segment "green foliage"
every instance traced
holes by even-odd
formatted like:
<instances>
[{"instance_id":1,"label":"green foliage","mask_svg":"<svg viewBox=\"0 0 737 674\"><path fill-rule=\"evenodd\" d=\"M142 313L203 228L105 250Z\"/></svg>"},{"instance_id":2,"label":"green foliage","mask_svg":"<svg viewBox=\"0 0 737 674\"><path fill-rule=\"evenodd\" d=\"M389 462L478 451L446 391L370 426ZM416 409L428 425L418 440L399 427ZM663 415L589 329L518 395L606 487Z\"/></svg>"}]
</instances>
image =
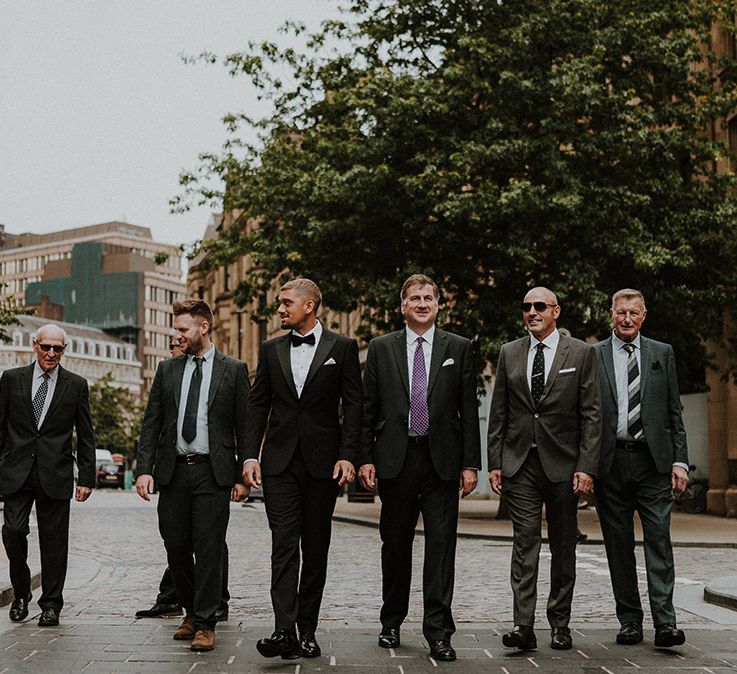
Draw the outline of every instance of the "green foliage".
<instances>
[{"instance_id":1,"label":"green foliage","mask_svg":"<svg viewBox=\"0 0 737 674\"><path fill-rule=\"evenodd\" d=\"M23 313L26 313L20 305L18 305L13 295L8 296L2 295L0 298L0 340L6 343L12 341L12 339L5 328L5 326L18 325L17 316Z\"/></svg>"},{"instance_id":2,"label":"green foliage","mask_svg":"<svg viewBox=\"0 0 737 674\"><path fill-rule=\"evenodd\" d=\"M90 407L97 447L107 449L112 452L124 454L129 462L135 457L137 437L143 417L144 407L138 398L127 389L114 386L112 373L108 373L98 381L90 384L89 390L90 398Z\"/></svg>"},{"instance_id":3,"label":"green foliage","mask_svg":"<svg viewBox=\"0 0 737 674\"><path fill-rule=\"evenodd\" d=\"M435 278L446 297L441 318L446 327L475 339L483 361L494 360L502 343L523 333L517 305L528 288L541 283L556 291L563 309L560 323L578 337L608 333L607 298L620 287L641 288L649 302L648 334L674 342L685 377L692 385L705 361L702 339L722 337L722 310L735 294L737 226L733 173L718 175L714 168L728 150L710 139L709 130L734 109L737 98L734 58L717 56L711 45L712 21L732 18L733 3L722 0L611 0L355 0L345 3L345 20L325 22L319 33L306 37L301 26L287 27L304 46L301 51L256 43L224 60L232 75L244 75L273 105L273 115L257 122L239 114L225 118L232 136L221 154L204 155L199 171L181 176L186 198L222 198L226 209L237 208L261 223L256 232L237 227L220 241L203 243L212 265L248 253L256 265L237 290L242 304L259 296L273 279L304 274L320 283L326 304L337 310L361 309L366 336L398 325L397 290L406 275L420 270ZM246 126L260 133L259 143L247 143ZM222 180L227 188L221 196L211 179Z\"/></svg>"}]
</instances>

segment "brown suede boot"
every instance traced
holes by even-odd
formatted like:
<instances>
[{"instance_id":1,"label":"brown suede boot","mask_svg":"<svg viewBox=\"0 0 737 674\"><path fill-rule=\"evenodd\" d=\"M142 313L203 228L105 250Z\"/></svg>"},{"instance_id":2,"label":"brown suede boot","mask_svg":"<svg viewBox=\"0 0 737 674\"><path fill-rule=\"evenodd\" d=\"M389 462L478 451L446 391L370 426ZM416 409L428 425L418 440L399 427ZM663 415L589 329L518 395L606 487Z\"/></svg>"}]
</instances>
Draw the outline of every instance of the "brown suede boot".
<instances>
[{"instance_id":1,"label":"brown suede boot","mask_svg":"<svg viewBox=\"0 0 737 674\"><path fill-rule=\"evenodd\" d=\"M195 631L193 618L187 615L183 619L180 625L175 632L173 636L174 640L192 640L195 635Z\"/></svg>"},{"instance_id":2,"label":"brown suede boot","mask_svg":"<svg viewBox=\"0 0 737 674\"><path fill-rule=\"evenodd\" d=\"M214 649L215 641L215 631L210 629L206 629L202 630L197 630L191 645L191 650L196 651L210 651Z\"/></svg>"}]
</instances>

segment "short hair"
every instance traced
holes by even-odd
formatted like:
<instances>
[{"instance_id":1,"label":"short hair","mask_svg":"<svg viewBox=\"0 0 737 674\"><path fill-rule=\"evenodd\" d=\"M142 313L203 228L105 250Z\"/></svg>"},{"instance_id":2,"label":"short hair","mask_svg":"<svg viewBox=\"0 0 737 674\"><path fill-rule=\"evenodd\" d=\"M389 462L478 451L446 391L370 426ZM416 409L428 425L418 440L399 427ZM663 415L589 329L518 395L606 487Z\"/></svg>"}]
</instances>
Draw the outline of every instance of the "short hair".
<instances>
[{"instance_id":1,"label":"short hair","mask_svg":"<svg viewBox=\"0 0 737 674\"><path fill-rule=\"evenodd\" d=\"M417 285L418 286L431 285L435 299L439 299L439 289L436 283L429 276L422 274L413 274L404 281L400 293L400 300L403 301L406 299L408 289L413 286Z\"/></svg>"},{"instance_id":2,"label":"short hair","mask_svg":"<svg viewBox=\"0 0 737 674\"><path fill-rule=\"evenodd\" d=\"M66 333L64 329L57 325L52 323L48 323L38 328L32 338L38 343L40 342L40 338L41 334L52 328L59 331L61 333L63 342L66 346L67 341L67 337Z\"/></svg>"},{"instance_id":3,"label":"short hair","mask_svg":"<svg viewBox=\"0 0 737 674\"><path fill-rule=\"evenodd\" d=\"M305 298L313 301L315 306L315 314L321 305L322 298L319 286L312 280L305 278L298 278L289 281L282 285L280 292L286 290L295 290L300 295Z\"/></svg>"},{"instance_id":4,"label":"short hair","mask_svg":"<svg viewBox=\"0 0 737 674\"><path fill-rule=\"evenodd\" d=\"M208 333L211 331L213 324L213 314L209 305L203 299L186 299L188 300L178 301L173 304L173 312L174 316L187 315L207 321L209 326Z\"/></svg>"},{"instance_id":5,"label":"short hair","mask_svg":"<svg viewBox=\"0 0 737 674\"><path fill-rule=\"evenodd\" d=\"M626 300L639 299L644 309L646 309L645 299L642 293L639 290L628 288L617 290L612 296L612 309L619 300Z\"/></svg>"}]
</instances>

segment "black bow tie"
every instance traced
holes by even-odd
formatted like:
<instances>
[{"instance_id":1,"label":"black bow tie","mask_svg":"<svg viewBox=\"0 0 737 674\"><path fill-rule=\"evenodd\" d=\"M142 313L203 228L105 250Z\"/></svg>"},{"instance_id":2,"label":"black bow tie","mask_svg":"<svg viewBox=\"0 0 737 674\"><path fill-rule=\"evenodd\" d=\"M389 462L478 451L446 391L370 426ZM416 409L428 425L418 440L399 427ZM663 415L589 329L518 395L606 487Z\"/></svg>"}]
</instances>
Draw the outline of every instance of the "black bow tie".
<instances>
[{"instance_id":1,"label":"black bow tie","mask_svg":"<svg viewBox=\"0 0 737 674\"><path fill-rule=\"evenodd\" d=\"M298 347L304 344L315 345L315 337L314 333L309 334L303 337L295 333L291 333L291 342L293 347Z\"/></svg>"}]
</instances>

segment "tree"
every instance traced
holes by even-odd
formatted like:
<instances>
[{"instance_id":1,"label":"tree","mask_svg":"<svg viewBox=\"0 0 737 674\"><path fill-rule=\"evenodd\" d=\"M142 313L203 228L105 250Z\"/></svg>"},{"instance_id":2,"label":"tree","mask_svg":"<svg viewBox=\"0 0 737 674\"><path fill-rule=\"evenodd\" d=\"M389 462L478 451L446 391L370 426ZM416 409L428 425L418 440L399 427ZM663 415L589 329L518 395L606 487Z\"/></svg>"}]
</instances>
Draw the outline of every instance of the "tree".
<instances>
[{"instance_id":1,"label":"tree","mask_svg":"<svg viewBox=\"0 0 737 674\"><path fill-rule=\"evenodd\" d=\"M107 449L113 453L122 453L130 462L135 456L136 442L143 417L144 407L136 396L127 389L114 386L112 373L107 373L98 381L92 383L89 388L90 400L90 408L97 447Z\"/></svg>"},{"instance_id":2,"label":"tree","mask_svg":"<svg viewBox=\"0 0 737 674\"><path fill-rule=\"evenodd\" d=\"M731 55L721 56L711 44L711 25L718 19L733 27L732 3L724 0L663 0L659 2L579 0L352 0L345 5L345 20L325 22L318 33L306 37L303 52L266 42L224 59L232 75L245 74L273 104L273 114L262 121L229 114L231 136L222 153L205 155L200 170L181 176L186 193L174 205L186 208L188 198L218 199L261 223L255 232L234 226L218 241L202 242L212 265L249 253L255 265L236 292L243 305L262 294L274 279L303 274L319 281L327 305L338 310L361 309L366 333L397 327L397 287L408 274L422 270L437 279L445 299L441 321L450 329L475 338L483 361L494 360L502 343L522 334L518 304L528 287L542 283L556 291L563 308L561 323L578 336L606 335L608 296L620 287L638 287L645 293L650 311L648 334L674 342L683 372L693 385L706 360L704 338L721 338L723 308L732 301L737 278L737 216L734 173L715 170L728 151L707 132L724 119L737 102L737 63ZM261 134L257 143L245 142L245 124ZM301 26L287 26L296 40L305 37ZM221 195L210 179L221 179L226 187Z\"/></svg>"},{"instance_id":3,"label":"tree","mask_svg":"<svg viewBox=\"0 0 737 674\"><path fill-rule=\"evenodd\" d=\"M0 298L0 340L7 342L11 341L11 338L8 334L4 326L18 325L17 315L24 313L22 307L19 306L13 296L2 295Z\"/></svg>"}]
</instances>

